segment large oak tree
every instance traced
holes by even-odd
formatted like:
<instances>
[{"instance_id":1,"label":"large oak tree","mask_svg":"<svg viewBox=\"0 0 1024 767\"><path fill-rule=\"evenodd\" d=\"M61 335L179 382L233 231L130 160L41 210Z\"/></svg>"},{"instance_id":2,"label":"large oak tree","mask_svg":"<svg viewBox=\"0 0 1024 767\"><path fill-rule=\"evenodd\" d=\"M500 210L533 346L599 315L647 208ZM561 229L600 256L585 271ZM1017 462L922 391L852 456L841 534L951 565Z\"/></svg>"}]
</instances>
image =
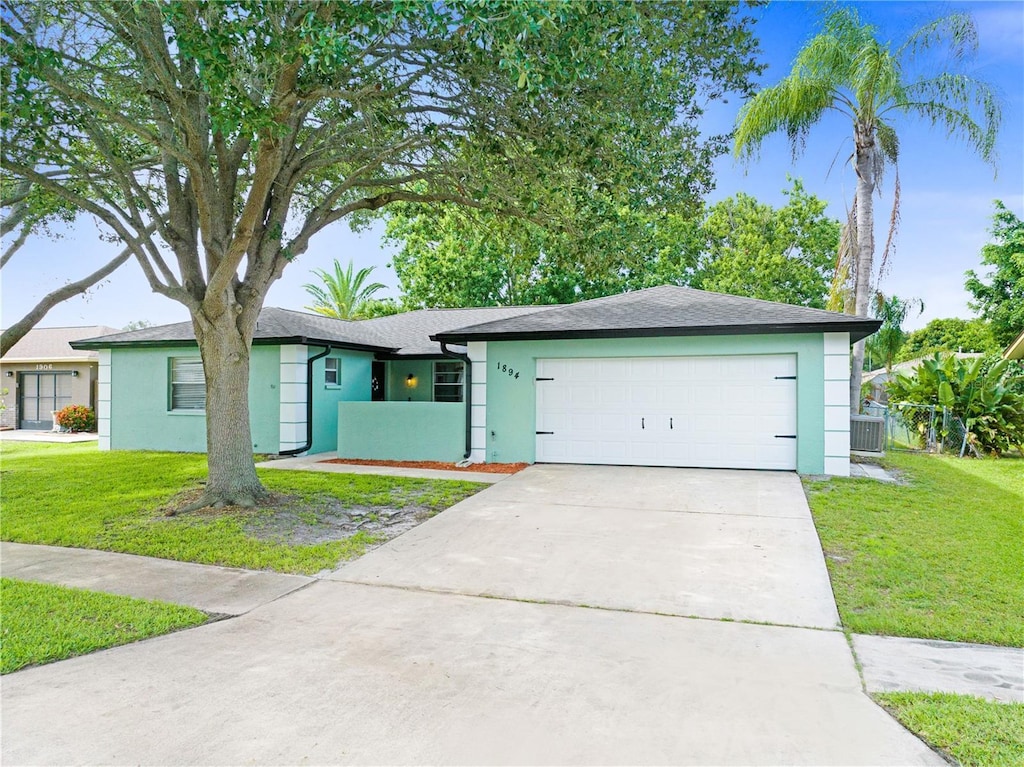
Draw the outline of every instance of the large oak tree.
<instances>
[{"instance_id":1,"label":"large oak tree","mask_svg":"<svg viewBox=\"0 0 1024 767\"><path fill-rule=\"evenodd\" d=\"M2 166L5 177L32 183L96 219L132 253L154 291L186 306L190 313L206 374L209 479L203 503L254 504L265 494L253 467L247 395L251 338L267 290L318 233L338 221L397 202L442 202L543 219L548 213L540 189L581 200L594 190L658 197L663 188L701 188L722 139L701 139L697 124L703 104L727 91L747 91L755 44L735 4L575 2L314 2L267 0L205 2L5 0L0 17L2 44Z\"/></svg>"}]
</instances>

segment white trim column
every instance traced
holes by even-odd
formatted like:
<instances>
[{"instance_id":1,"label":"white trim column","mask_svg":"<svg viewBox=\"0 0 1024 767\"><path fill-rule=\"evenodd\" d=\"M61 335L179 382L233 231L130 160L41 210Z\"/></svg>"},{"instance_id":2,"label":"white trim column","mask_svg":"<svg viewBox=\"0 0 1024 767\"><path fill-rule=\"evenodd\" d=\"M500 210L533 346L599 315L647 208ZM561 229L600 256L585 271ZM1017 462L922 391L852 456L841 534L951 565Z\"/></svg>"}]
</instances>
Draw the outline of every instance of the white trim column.
<instances>
[{"instance_id":1,"label":"white trim column","mask_svg":"<svg viewBox=\"0 0 1024 767\"><path fill-rule=\"evenodd\" d=\"M471 449L470 462L475 463L487 463L487 429L486 422L487 366L487 342L468 342L467 351L472 367L471 410Z\"/></svg>"},{"instance_id":2,"label":"white trim column","mask_svg":"<svg viewBox=\"0 0 1024 767\"><path fill-rule=\"evenodd\" d=\"M112 380L111 349L99 349L98 375L97 382L97 418L98 446L100 450L111 451L111 388Z\"/></svg>"},{"instance_id":3,"label":"white trim column","mask_svg":"<svg viewBox=\"0 0 1024 767\"><path fill-rule=\"evenodd\" d=\"M295 449L303 446L306 442L307 430L307 409L306 404L308 347L304 345L281 345L280 350L280 373L279 377L280 395L280 426L279 451Z\"/></svg>"},{"instance_id":4,"label":"white trim column","mask_svg":"<svg viewBox=\"0 0 1024 767\"><path fill-rule=\"evenodd\" d=\"M829 475L850 476L850 333L829 333L824 334L824 473Z\"/></svg>"}]
</instances>

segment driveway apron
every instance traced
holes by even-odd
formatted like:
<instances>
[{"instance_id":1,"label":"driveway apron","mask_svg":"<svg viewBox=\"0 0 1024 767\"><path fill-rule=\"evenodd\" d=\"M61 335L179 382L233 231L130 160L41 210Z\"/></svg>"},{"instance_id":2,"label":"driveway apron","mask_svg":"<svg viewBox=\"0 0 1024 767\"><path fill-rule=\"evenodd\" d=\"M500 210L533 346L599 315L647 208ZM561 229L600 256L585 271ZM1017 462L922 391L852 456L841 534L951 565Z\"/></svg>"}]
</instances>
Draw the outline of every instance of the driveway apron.
<instances>
[{"instance_id":1,"label":"driveway apron","mask_svg":"<svg viewBox=\"0 0 1024 767\"><path fill-rule=\"evenodd\" d=\"M941 764L945 763L864 696L848 645L839 630L823 564L797 478L773 473L539 466L499 483L322 580L231 620L10 675L3 682L3 762L10 764L348 764L371 763L538 764Z\"/></svg>"}]
</instances>

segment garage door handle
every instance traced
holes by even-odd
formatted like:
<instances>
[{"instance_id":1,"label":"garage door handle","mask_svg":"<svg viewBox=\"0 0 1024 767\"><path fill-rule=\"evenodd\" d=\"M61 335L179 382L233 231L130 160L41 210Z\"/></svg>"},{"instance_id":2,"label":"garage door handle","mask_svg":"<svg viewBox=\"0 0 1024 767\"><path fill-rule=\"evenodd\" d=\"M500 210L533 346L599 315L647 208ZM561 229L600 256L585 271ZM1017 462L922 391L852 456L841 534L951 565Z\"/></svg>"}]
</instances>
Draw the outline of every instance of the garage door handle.
<instances>
[{"instance_id":1,"label":"garage door handle","mask_svg":"<svg viewBox=\"0 0 1024 767\"><path fill-rule=\"evenodd\" d=\"M796 439L798 435L794 434L788 435L789 434L779 435L778 434L773 436L776 438Z\"/></svg>"},{"instance_id":2,"label":"garage door handle","mask_svg":"<svg viewBox=\"0 0 1024 767\"><path fill-rule=\"evenodd\" d=\"M643 417L641 420L641 425L642 429L645 429L645 420Z\"/></svg>"},{"instance_id":3,"label":"garage door handle","mask_svg":"<svg viewBox=\"0 0 1024 767\"><path fill-rule=\"evenodd\" d=\"M673 418L670 417L670 430L672 430L674 428L673 423Z\"/></svg>"}]
</instances>

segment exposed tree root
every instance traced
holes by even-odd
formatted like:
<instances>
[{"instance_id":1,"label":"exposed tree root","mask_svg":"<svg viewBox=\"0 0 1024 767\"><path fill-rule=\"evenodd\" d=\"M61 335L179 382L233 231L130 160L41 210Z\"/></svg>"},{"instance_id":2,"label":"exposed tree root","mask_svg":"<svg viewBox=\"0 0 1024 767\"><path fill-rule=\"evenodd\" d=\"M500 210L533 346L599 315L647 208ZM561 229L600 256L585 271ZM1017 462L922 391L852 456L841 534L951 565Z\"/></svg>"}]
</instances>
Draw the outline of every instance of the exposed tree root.
<instances>
[{"instance_id":1,"label":"exposed tree root","mask_svg":"<svg viewBox=\"0 0 1024 767\"><path fill-rule=\"evenodd\" d=\"M209 508L218 509L229 507L253 508L259 505L269 503L272 499L272 494L265 490L253 491L228 491L220 492L213 490L207 489L194 501L186 505L168 512L167 516L191 512Z\"/></svg>"}]
</instances>

